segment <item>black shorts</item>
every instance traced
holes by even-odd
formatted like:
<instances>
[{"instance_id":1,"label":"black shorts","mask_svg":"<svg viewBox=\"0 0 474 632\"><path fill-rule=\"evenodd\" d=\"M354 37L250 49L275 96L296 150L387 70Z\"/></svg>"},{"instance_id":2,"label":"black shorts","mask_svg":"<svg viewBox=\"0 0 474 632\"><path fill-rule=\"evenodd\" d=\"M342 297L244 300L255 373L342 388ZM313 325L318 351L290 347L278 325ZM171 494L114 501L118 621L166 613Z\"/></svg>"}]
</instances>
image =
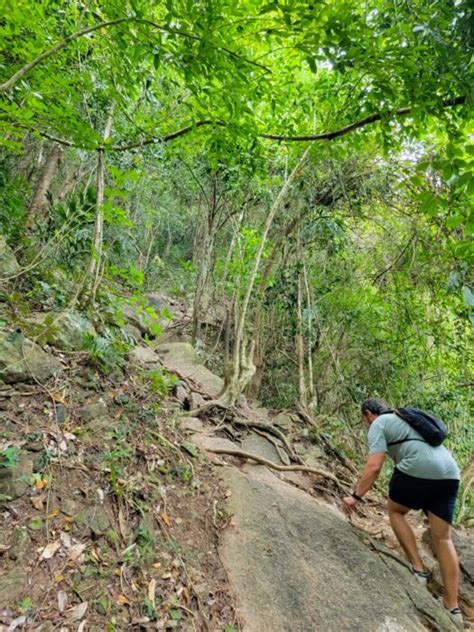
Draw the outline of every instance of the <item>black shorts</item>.
<instances>
[{"instance_id":1,"label":"black shorts","mask_svg":"<svg viewBox=\"0 0 474 632\"><path fill-rule=\"evenodd\" d=\"M393 501L408 508L417 510L422 509L425 513L430 512L436 516L452 524L454 516L455 503L459 487L459 480L455 479L444 479L436 480L420 478L411 476L404 473L395 468L389 486L389 498Z\"/></svg>"}]
</instances>

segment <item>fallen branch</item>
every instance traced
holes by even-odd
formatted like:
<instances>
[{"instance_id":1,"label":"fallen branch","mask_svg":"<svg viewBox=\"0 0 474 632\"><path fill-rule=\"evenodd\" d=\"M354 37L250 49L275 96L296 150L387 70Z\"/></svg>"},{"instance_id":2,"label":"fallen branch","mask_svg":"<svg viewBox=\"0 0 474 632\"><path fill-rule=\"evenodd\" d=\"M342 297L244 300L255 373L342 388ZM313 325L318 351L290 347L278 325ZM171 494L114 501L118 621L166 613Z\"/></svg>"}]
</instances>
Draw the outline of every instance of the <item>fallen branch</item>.
<instances>
[{"instance_id":1,"label":"fallen branch","mask_svg":"<svg viewBox=\"0 0 474 632\"><path fill-rule=\"evenodd\" d=\"M206 451L212 452L218 454L224 454L254 461L277 471L300 471L318 475L333 481L338 487L340 489L345 492L346 490L342 483L332 474L322 470L301 465L295 465L291 466L279 465L272 462L259 456L239 450L212 448L206 448Z\"/></svg>"}]
</instances>

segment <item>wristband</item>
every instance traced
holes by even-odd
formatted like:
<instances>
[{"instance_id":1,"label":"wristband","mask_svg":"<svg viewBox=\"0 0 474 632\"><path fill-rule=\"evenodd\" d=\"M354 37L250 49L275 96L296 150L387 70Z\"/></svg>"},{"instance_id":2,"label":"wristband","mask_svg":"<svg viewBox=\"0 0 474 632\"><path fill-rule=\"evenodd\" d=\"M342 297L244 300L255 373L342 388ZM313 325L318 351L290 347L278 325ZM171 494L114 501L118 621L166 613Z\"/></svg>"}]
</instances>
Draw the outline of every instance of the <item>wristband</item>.
<instances>
[{"instance_id":1,"label":"wristband","mask_svg":"<svg viewBox=\"0 0 474 632\"><path fill-rule=\"evenodd\" d=\"M356 494L356 492L353 492L351 495L358 501L362 501L363 499L362 497Z\"/></svg>"}]
</instances>

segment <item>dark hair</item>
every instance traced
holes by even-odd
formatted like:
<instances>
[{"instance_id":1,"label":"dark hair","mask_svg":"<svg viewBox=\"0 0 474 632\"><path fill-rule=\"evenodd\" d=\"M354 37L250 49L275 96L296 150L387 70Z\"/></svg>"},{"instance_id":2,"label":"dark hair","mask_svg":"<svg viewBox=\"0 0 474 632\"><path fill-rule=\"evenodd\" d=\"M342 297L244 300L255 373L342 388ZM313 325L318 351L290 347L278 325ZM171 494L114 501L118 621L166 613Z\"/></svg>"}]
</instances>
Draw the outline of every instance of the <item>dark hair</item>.
<instances>
[{"instance_id":1,"label":"dark hair","mask_svg":"<svg viewBox=\"0 0 474 632\"><path fill-rule=\"evenodd\" d=\"M383 399L375 398L369 398L362 402L361 406L361 410L364 415L367 412L371 412L371 413L379 415L383 413L387 412L391 410L387 403Z\"/></svg>"}]
</instances>

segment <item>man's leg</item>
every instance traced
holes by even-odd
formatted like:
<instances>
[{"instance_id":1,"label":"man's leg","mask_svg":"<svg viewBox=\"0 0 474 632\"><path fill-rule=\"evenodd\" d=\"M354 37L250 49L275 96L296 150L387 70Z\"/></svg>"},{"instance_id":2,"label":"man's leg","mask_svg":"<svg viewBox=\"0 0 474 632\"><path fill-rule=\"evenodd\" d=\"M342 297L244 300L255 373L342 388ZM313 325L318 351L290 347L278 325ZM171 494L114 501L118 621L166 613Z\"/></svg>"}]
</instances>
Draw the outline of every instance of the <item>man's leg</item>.
<instances>
[{"instance_id":1,"label":"man's leg","mask_svg":"<svg viewBox=\"0 0 474 632\"><path fill-rule=\"evenodd\" d=\"M400 544L412 565L415 571L423 571L423 565L418 552L415 536L411 527L408 523L405 516L410 509L391 500L388 500L388 509L391 526Z\"/></svg>"},{"instance_id":2,"label":"man's leg","mask_svg":"<svg viewBox=\"0 0 474 632\"><path fill-rule=\"evenodd\" d=\"M428 511L428 516L434 548L439 564L444 586L444 602L445 606L451 609L458 606L459 563L455 548L451 538L451 526L449 523Z\"/></svg>"}]
</instances>

